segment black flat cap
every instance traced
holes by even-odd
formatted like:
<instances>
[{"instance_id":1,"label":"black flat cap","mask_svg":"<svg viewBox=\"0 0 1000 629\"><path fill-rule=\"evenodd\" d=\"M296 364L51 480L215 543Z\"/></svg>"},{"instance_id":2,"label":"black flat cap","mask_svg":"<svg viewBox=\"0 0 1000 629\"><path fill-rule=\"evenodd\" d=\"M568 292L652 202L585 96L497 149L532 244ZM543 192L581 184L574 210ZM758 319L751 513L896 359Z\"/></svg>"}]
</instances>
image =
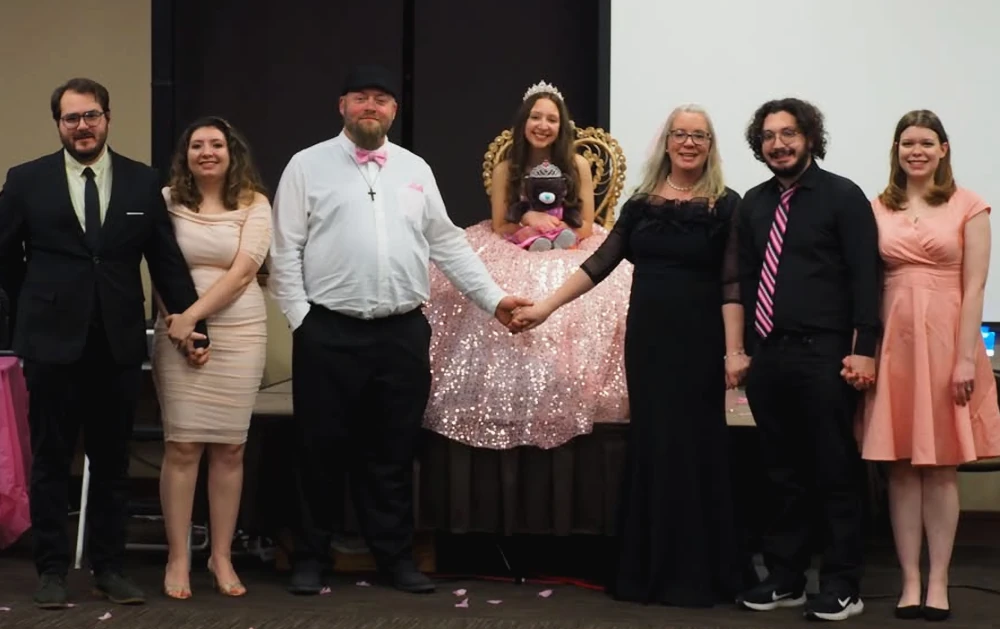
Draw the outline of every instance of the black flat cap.
<instances>
[{"instance_id":1,"label":"black flat cap","mask_svg":"<svg viewBox=\"0 0 1000 629\"><path fill-rule=\"evenodd\" d=\"M381 90L391 95L398 100L399 92L394 74L382 66L374 65L359 65L351 68L346 77L341 96L349 92L367 89L376 89Z\"/></svg>"}]
</instances>

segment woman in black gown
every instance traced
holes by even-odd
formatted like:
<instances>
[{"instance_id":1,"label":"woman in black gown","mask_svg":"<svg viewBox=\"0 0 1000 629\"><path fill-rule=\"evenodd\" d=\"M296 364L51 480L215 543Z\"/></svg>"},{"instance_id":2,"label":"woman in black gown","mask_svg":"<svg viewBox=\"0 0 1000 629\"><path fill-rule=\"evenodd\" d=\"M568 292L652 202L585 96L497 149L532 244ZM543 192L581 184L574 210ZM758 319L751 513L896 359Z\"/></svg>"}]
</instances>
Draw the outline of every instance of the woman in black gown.
<instances>
[{"instance_id":1,"label":"woman in black gown","mask_svg":"<svg viewBox=\"0 0 1000 629\"><path fill-rule=\"evenodd\" d=\"M551 296L517 313L515 324L526 330L543 322L554 310L587 292L625 259L634 264L625 343L625 365L631 414L626 467L619 506L615 563L608 586L609 593L621 600L700 608L732 600L743 585L744 565L734 524L725 405L726 389L737 386L750 363L743 350L743 310L739 302L735 217L740 197L723 183L721 163L710 119L700 107L684 106L670 114L637 193L624 204L618 221L602 246Z\"/></svg>"}]
</instances>

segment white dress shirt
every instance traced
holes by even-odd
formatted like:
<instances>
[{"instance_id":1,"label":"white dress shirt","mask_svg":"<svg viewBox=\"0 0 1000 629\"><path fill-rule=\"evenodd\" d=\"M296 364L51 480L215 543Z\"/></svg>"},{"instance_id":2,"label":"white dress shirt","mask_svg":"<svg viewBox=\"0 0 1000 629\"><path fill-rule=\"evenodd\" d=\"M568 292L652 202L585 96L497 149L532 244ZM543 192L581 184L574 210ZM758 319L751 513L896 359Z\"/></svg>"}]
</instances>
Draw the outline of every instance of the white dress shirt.
<instances>
[{"instance_id":1,"label":"white dress shirt","mask_svg":"<svg viewBox=\"0 0 1000 629\"><path fill-rule=\"evenodd\" d=\"M455 286L485 312L494 313L505 292L494 281L460 229L450 220L429 164L415 154L387 140L381 148L388 152L383 167L372 161L360 166L355 158L356 145L342 132L339 136L303 150L293 156L282 175L273 204L274 225L268 286L293 330L301 324L312 303L355 318L370 319L405 313L422 305L429 297L429 261L433 260Z\"/></svg>"},{"instance_id":2,"label":"white dress shirt","mask_svg":"<svg viewBox=\"0 0 1000 629\"><path fill-rule=\"evenodd\" d=\"M85 206L85 190L86 178L83 173L87 166L79 162L64 149L65 168L71 201L75 212L82 227L86 231ZM100 206L100 218L103 223L109 205L112 177L112 165L108 149L105 147L97 161L89 166L95 172L95 181L98 191Z\"/></svg>"}]
</instances>

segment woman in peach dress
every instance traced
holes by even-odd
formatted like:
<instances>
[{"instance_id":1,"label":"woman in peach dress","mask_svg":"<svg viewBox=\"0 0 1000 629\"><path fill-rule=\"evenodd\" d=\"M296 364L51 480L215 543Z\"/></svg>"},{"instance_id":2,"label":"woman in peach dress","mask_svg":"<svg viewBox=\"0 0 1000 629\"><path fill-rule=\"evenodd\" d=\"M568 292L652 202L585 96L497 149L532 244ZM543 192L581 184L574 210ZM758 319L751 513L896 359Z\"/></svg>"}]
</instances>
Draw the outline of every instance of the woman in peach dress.
<instances>
[{"instance_id":1,"label":"woman in peach dress","mask_svg":"<svg viewBox=\"0 0 1000 629\"><path fill-rule=\"evenodd\" d=\"M885 191L872 203L879 229L879 250L886 266L882 312L884 329L875 387L868 392L861 431L862 457L869 461L888 461L890 514L903 581L896 617L943 620L949 616L948 572L959 515L959 500L956 467L965 462L1000 455L1000 413L995 382L980 331L990 251L989 205L971 191L956 186L952 174L948 139L940 119L928 110L908 112L898 123L891 152L890 181ZM924 532L928 541L929 571L925 603L921 599L920 554Z\"/></svg>"},{"instance_id":2,"label":"woman in peach dress","mask_svg":"<svg viewBox=\"0 0 1000 629\"><path fill-rule=\"evenodd\" d=\"M161 499L169 548L163 592L171 598L185 599L191 597L187 541L200 458L207 448L211 551L208 567L218 590L228 596L242 596L246 591L232 567L230 552L237 519L243 478L243 450L264 367L266 344L266 308L263 294L255 278L267 254L272 231L270 207L245 141L225 120L212 117L196 121L182 135L173 161L170 185L163 191L181 250L188 262L200 299L183 313L160 313L155 330L153 371L164 424L165 448L160 481ZM183 342L200 319L207 319L212 347L191 352L185 358Z\"/></svg>"}]
</instances>

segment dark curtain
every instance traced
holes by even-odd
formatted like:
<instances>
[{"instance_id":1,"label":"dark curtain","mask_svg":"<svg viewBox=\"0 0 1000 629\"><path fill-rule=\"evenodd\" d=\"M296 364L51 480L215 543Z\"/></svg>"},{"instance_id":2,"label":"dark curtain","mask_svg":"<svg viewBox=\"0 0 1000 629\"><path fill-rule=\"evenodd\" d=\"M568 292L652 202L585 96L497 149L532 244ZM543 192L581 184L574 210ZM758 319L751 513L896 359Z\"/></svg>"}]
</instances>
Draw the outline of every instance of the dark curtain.
<instances>
[{"instance_id":1,"label":"dark curtain","mask_svg":"<svg viewBox=\"0 0 1000 629\"><path fill-rule=\"evenodd\" d=\"M483 156L493 138L509 126L527 88L540 80L555 84L562 93L578 126L596 126L598 105L598 0L509 0L503 3L450 0L421 0L415 3L413 42L413 150L427 160L434 171L452 220L462 228L489 218L490 208L481 179Z\"/></svg>"},{"instance_id":2,"label":"dark curtain","mask_svg":"<svg viewBox=\"0 0 1000 629\"><path fill-rule=\"evenodd\" d=\"M404 0L386 0L371 3L306 0L279 2L260 0L178 0L173 3L172 55L174 122L174 138L180 135L186 125L203 115L221 115L246 135L266 183L272 196L285 166L293 153L338 134L342 126L337 104L345 74L351 65L365 62L380 63L401 76L403 67ZM398 142L401 131L397 125L390 136Z\"/></svg>"},{"instance_id":3,"label":"dark curtain","mask_svg":"<svg viewBox=\"0 0 1000 629\"><path fill-rule=\"evenodd\" d=\"M425 158L433 169L453 220L462 227L488 218L489 206L481 182L482 157L490 141L508 126L526 88L542 79L559 86L578 125L597 125L599 102L599 0L553 0L539 5L532 0L513 0L503 3L471 3L452 0L390 0L371 4L305 0L290 2L219 0L215 2L154 0L154 161L164 170L177 137L188 123L205 114L223 115L247 136L265 181L272 193L289 158L297 151L337 134L342 126L336 103L347 67L360 62L381 63L401 77L404 99L389 138Z\"/></svg>"}]
</instances>

